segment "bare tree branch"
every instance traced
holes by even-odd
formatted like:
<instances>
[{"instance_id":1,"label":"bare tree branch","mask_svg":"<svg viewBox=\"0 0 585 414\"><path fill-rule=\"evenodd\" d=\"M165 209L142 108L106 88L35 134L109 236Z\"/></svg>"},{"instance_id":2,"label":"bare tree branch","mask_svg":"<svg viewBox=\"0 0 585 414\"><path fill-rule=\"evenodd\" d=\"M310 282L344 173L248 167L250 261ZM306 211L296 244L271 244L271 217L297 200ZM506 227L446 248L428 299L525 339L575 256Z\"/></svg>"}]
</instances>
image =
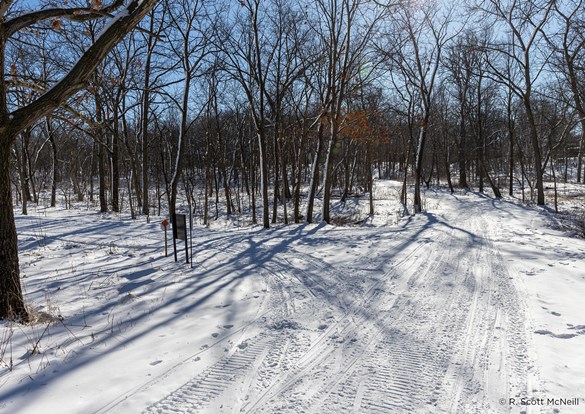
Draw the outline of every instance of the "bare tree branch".
<instances>
[{"instance_id":1,"label":"bare tree branch","mask_svg":"<svg viewBox=\"0 0 585 414\"><path fill-rule=\"evenodd\" d=\"M5 36L8 38L18 31L39 22L54 18L61 18L73 21L85 21L109 16L123 5L124 0L117 0L109 6L100 9L86 8L58 8L44 9L22 15L7 21L4 25Z\"/></svg>"},{"instance_id":2,"label":"bare tree branch","mask_svg":"<svg viewBox=\"0 0 585 414\"><path fill-rule=\"evenodd\" d=\"M158 0L132 0L127 7L119 12L92 45L83 55L69 72L65 75L63 79L32 103L11 113L8 118L8 130L14 135L31 124L37 119L50 113L68 98L85 87L86 83L104 57L110 52L115 45L121 41L130 30L154 7Z\"/></svg>"}]
</instances>

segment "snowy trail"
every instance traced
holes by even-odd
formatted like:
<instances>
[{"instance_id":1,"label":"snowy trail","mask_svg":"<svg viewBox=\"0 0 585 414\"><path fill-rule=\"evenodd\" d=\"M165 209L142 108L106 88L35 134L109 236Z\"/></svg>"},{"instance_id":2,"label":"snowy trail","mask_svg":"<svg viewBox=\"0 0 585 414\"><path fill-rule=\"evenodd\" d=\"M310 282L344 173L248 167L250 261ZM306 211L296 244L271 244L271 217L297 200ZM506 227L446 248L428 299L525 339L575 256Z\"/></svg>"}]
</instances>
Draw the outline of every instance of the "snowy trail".
<instances>
[{"instance_id":1,"label":"snowy trail","mask_svg":"<svg viewBox=\"0 0 585 414\"><path fill-rule=\"evenodd\" d=\"M350 246L353 239L371 242L363 255L349 255L347 262L333 263L319 251L293 245L262 265L270 274L271 297L267 322L258 324L259 335L248 340L247 348L220 360L208 371L204 371L180 388L147 409L146 413L184 412L337 413L345 412L368 413L456 412L465 413L503 412L498 400L527 394L527 341L520 301L492 237L489 220L484 209L461 200L443 199L445 216L436 216L431 213L419 216L395 237L385 229L336 229L331 237L341 241L340 250ZM316 329L304 326L307 320L323 321ZM261 329L279 322L285 322L282 329Z\"/></svg>"},{"instance_id":2,"label":"snowy trail","mask_svg":"<svg viewBox=\"0 0 585 414\"><path fill-rule=\"evenodd\" d=\"M585 358L580 350L585 346L585 321L580 310L585 290L585 242L547 228L541 214L535 210L471 193L451 195L440 191L427 193L427 212L403 219L394 226L372 224L353 227L294 225L269 229L217 229L198 233L194 268L160 257L156 223L144 229L132 222L103 220L103 225L78 235L50 215L43 223L47 245L24 256L30 295L49 296L70 323L66 330L52 327L37 364L50 366L29 383L24 368L31 360L23 359L8 385L0 386L0 413L158 413L333 413L576 414L584 407L512 404L512 399L544 397L585 398ZM39 226L27 218L24 242L32 247ZM95 223L95 215L72 217L72 227ZM377 216L384 223L393 213L391 207ZM14 346L29 347L30 333ZM36 266L39 255L47 265L39 271ZM76 389L76 399L69 397L71 388ZM66 271L58 264L71 263ZM120 239L120 226L127 236Z\"/></svg>"}]
</instances>

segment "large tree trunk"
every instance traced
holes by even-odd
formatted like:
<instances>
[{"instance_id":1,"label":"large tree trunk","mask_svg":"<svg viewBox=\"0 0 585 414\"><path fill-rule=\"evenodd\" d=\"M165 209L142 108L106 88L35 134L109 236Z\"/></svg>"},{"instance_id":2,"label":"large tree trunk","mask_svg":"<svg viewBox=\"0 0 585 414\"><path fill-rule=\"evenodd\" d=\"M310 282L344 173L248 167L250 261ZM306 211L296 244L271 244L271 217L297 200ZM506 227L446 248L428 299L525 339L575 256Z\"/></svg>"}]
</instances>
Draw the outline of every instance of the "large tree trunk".
<instances>
[{"instance_id":1,"label":"large tree trunk","mask_svg":"<svg viewBox=\"0 0 585 414\"><path fill-rule=\"evenodd\" d=\"M6 139L0 136L0 319L19 319L24 322L29 322L29 316L24 303L19 273L18 242L13 210L10 173L10 152L12 139Z\"/></svg>"}]
</instances>

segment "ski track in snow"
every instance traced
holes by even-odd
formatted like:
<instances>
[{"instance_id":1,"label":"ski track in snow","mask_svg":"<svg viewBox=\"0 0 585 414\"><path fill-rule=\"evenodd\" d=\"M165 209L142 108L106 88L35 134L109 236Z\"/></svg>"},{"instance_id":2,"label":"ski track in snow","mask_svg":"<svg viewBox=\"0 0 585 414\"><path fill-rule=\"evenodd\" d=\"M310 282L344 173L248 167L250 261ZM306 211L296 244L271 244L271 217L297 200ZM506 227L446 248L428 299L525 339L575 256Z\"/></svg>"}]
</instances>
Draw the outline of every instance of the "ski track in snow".
<instances>
[{"instance_id":1,"label":"ski track in snow","mask_svg":"<svg viewBox=\"0 0 585 414\"><path fill-rule=\"evenodd\" d=\"M447 219L427 214L406 228L407 236L394 240L382 229L376 229L378 243L373 243L368 254L358 256L338 266L307 250L290 247L261 265L267 275L270 297L263 317L255 323L259 334L246 340L244 348L222 358L179 388L146 409L143 413L209 413L238 412L261 413L417 413L438 412L471 413L503 412L497 401L503 396L524 396L528 391L526 329L523 323L523 308L503 262L491 238L490 226L479 209L469 208L450 213ZM323 322L316 329L303 326L304 321L313 319ZM361 230L357 227L345 234L355 233L359 239ZM271 325L279 322L283 329L270 329ZM286 324L295 321L292 329Z\"/></svg>"}]
</instances>

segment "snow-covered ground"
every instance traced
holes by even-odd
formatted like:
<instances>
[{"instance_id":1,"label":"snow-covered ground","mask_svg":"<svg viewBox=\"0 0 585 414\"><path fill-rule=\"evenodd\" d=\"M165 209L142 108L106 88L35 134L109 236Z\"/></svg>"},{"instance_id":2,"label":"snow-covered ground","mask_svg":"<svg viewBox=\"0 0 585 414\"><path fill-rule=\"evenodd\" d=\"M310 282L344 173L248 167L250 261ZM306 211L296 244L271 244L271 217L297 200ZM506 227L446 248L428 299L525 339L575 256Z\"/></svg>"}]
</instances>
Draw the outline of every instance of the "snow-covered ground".
<instances>
[{"instance_id":1,"label":"snow-covered ground","mask_svg":"<svg viewBox=\"0 0 585 414\"><path fill-rule=\"evenodd\" d=\"M188 413L585 413L585 241L551 228L547 213L507 200L494 200L476 193L427 191L424 214L399 218L395 195L397 183L377 180L377 215L359 226L291 225L271 228L218 226L194 228L192 265L163 255L163 235L158 218L150 222L81 210L33 209L30 216L17 216L25 294L42 322L26 327L4 322L0 325L0 413Z\"/></svg>"}]
</instances>

